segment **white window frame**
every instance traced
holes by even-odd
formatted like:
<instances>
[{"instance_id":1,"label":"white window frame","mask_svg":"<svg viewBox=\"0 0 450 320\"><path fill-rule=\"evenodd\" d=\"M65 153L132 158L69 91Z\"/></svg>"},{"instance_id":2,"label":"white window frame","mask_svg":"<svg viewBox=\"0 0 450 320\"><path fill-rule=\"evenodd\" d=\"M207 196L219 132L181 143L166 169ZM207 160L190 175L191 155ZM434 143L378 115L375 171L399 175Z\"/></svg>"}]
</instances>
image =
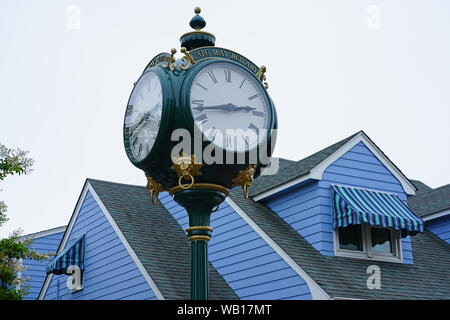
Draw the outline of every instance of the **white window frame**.
<instances>
[{"instance_id":1,"label":"white window frame","mask_svg":"<svg viewBox=\"0 0 450 320\"><path fill-rule=\"evenodd\" d=\"M339 246L339 236L338 229L333 230L334 246L334 252L335 256L338 256L354 258L369 260L390 262L403 263L402 246L402 242L400 236L400 231L395 230L390 228L392 251L392 253L373 252L372 249L371 232L371 228L377 226L371 226L365 223L361 224L362 234L362 246L363 250L361 251L342 249Z\"/></svg>"}]
</instances>

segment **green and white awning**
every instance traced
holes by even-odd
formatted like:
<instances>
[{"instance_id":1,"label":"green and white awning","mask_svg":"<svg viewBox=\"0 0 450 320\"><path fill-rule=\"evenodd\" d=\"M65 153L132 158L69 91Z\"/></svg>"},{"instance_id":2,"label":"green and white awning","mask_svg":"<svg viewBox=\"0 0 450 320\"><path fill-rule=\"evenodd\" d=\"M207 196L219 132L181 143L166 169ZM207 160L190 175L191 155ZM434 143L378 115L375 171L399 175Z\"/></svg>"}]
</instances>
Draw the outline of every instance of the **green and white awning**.
<instances>
[{"instance_id":1,"label":"green and white awning","mask_svg":"<svg viewBox=\"0 0 450 320\"><path fill-rule=\"evenodd\" d=\"M366 223L372 226L379 226L385 228L392 228L401 231L401 236L413 235L424 231L424 224L423 220L413 213L400 199L396 194L391 194L373 191L364 189L332 185L333 230L340 227L346 227L350 224L359 224Z\"/></svg>"},{"instance_id":2,"label":"green and white awning","mask_svg":"<svg viewBox=\"0 0 450 320\"><path fill-rule=\"evenodd\" d=\"M68 267L72 266L76 266L82 270L84 270L85 239L85 233L72 239L67 243L65 248L59 253L57 255L52 261L47 264L46 269L47 274L53 273L58 275L66 273Z\"/></svg>"}]
</instances>

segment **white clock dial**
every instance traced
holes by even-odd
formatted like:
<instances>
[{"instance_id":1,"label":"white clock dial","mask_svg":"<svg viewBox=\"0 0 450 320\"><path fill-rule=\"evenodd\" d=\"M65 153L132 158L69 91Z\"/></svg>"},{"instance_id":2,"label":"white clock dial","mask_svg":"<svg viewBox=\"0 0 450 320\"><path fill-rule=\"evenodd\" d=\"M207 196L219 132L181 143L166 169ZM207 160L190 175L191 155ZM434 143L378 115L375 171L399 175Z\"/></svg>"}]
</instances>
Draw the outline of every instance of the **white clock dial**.
<instances>
[{"instance_id":1,"label":"white clock dial","mask_svg":"<svg viewBox=\"0 0 450 320\"><path fill-rule=\"evenodd\" d=\"M270 123L270 105L265 90L258 79L245 70L233 64L225 62L208 64L194 77L190 91L190 102L192 113L198 128L203 132L204 136L215 144L229 151L244 151L254 148L266 138Z\"/></svg>"},{"instance_id":2,"label":"white clock dial","mask_svg":"<svg viewBox=\"0 0 450 320\"><path fill-rule=\"evenodd\" d=\"M155 142L159 130L162 113L162 106L163 100L161 83L157 75L154 72L150 71L143 74L136 84L129 100L126 112L124 125L125 127L125 132L128 132L128 141L130 149L134 157L138 161L143 160L150 152Z\"/></svg>"}]
</instances>

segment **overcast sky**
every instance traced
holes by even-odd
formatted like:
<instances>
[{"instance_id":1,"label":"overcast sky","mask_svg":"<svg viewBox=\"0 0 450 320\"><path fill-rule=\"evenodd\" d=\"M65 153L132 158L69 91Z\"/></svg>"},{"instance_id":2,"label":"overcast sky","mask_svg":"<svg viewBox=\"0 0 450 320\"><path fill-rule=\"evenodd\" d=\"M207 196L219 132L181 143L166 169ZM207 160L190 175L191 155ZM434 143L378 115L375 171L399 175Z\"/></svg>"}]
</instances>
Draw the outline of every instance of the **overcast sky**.
<instances>
[{"instance_id":1,"label":"overcast sky","mask_svg":"<svg viewBox=\"0 0 450 320\"><path fill-rule=\"evenodd\" d=\"M0 238L21 227L26 234L68 224L86 177L132 184L146 185L144 174L129 162L123 147L122 130L125 107L133 84L151 58L174 47L180 50L179 37L190 30L189 23L195 6L200 6L207 25L205 29L216 36L216 45L239 52L257 64L266 66L270 94L277 108L279 127L276 156L299 160L362 129L402 171L409 179L418 179L435 188L450 182L450 18L450 1L401 1L360 0L298 1L171 1L129 0L125 1L97 0L82 1L44 0L35 1L1 0L0 8L0 143L28 150L35 161L34 170L31 175L8 178L0 184L0 198L6 202L10 221L0 228Z\"/></svg>"}]
</instances>

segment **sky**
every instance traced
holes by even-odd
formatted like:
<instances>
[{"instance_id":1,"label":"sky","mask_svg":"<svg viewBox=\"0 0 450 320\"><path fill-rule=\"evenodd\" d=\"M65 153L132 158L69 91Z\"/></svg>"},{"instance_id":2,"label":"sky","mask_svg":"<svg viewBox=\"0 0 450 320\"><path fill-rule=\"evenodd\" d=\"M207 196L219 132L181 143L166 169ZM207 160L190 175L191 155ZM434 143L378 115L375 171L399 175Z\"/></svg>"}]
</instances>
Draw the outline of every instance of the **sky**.
<instances>
[{"instance_id":1,"label":"sky","mask_svg":"<svg viewBox=\"0 0 450 320\"><path fill-rule=\"evenodd\" d=\"M216 35L216 46L228 48L267 68L268 91L276 105L279 128L275 156L299 160L362 129L408 178L420 180L434 188L450 183L450 2L445 0L387 0L235 1L179 1L43 0L0 0L0 144L29 151L35 162L32 174L9 177L0 183L0 197L8 206L9 221L0 228L0 238L20 228L27 234L68 224L86 178L91 178L138 185L146 185L145 175L129 162L123 147L122 130L125 108L134 83L153 56L180 47L179 36L191 30L188 24L198 5L207 24L204 30Z\"/></svg>"}]
</instances>

